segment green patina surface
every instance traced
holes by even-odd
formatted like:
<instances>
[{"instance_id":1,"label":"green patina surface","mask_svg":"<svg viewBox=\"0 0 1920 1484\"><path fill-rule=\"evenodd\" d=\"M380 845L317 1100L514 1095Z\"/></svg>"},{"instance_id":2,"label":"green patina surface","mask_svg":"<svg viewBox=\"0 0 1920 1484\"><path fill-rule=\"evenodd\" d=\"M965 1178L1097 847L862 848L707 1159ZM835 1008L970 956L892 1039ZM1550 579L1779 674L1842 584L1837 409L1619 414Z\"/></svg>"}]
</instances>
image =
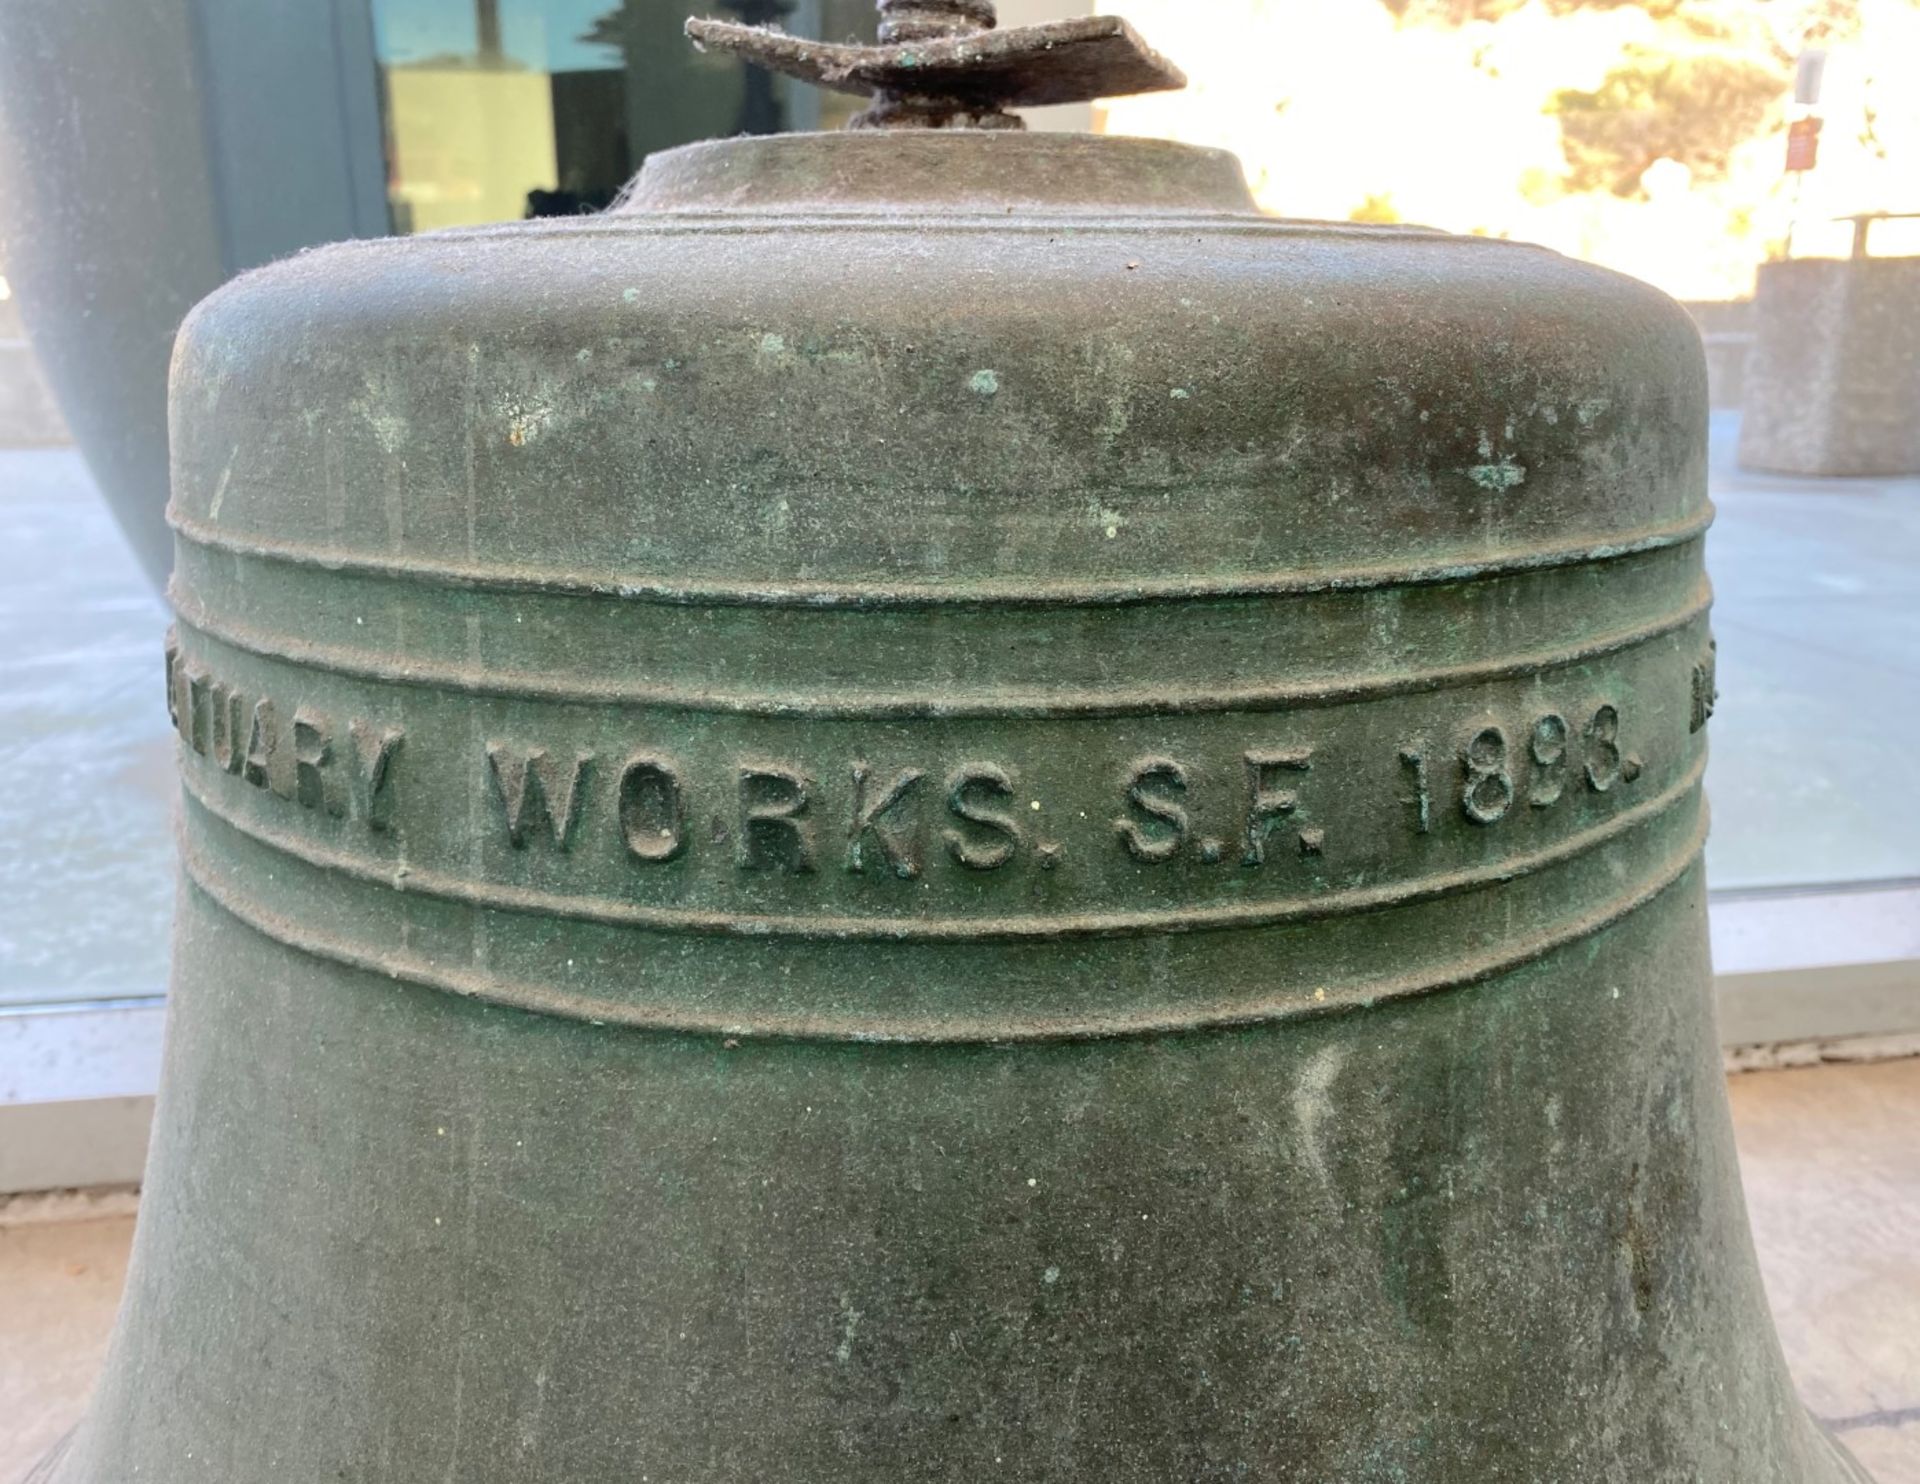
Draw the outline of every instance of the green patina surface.
<instances>
[{"instance_id":1,"label":"green patina surface","mask_svg":"<svg viewBox=\"0 0 1920 1484\"><path fill-rule=\"evenodd\" d=\"M1651 289L1534 249L1400 229L1276 223L1254 215L1230 159L1141 140L932 133L730 141L653 160L631 204L607 218L332 247L239 279L184 327L173 388L178 631L167 686L181 740L184 891L166 1080L128 1305L106 1382L55 1479L607 1481L1651 1481L1831 1484L1851 1476L1790 1395L1748 1247L1711 1025L1698 845L1711 667L1703 576L1705 378L1687 319Z\"/></svg>"}]
</instances>

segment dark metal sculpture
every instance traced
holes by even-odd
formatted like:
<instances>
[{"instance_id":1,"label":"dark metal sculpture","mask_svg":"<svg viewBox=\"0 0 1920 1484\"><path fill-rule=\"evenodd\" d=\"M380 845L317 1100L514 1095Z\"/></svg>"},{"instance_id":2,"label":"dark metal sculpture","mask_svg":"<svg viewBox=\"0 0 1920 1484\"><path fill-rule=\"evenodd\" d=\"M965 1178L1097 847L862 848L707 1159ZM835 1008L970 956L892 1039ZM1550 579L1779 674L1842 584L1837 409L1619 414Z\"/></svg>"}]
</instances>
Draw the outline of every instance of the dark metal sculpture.
<instances>
[{"instance_id":1,"label":"dark metal sculpture","mask_svg":"<svg viewBox=\"0 0 1920 1484\"><path fill-rule=\"evenodd\" d=\"M1704 373L1687 317L1654 290L1539 249L1422 231L1263 219L1230 156L1150 140L925 129L733 140L658 155L610 216L336 246L223 288L184 327L174 384L177 637L166 685L181 739L183 889L171 1045L129 1296L105 1381L57 1481L952 1481L1836 1484L1861 1477L1792 1399L1749 1248L1712 1024L1699 850L1714 657L1707 627ZM995 99L955 80L976 66L1046 96L1022 44L921 31L976 5L892 7L887 115L995 117ZM948 67L927 91L899 81L908 46ZM701 33L771 58L787 43Z\"/></svg>"}]
</instances>

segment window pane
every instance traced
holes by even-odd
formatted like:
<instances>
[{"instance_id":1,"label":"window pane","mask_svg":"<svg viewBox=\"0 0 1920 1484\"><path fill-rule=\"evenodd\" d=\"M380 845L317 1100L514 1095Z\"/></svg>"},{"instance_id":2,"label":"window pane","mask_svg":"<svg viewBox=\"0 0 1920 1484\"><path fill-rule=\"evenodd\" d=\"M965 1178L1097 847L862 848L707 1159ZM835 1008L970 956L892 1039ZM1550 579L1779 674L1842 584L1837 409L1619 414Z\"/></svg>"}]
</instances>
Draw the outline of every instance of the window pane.
<instances>
[{"instance_id":1,"label":"window pane","mask_svg":"<svg viewBox=\"0 0 1920 1484\"><path fill-rule=\"evenodd\" d=\"M382 92L389 196L395 231L406 232L604 209L649 153L703 138L837 126L859 104L693 48L682 31L689 16L713 13L715 5L674 0L376 0L373 7ZM753 24L775 21L798 33L871 41L876 15L868 0L734 0L717 10Z\"/></svg>"},{"instance_id":2,"label":"window pane","mask_svg":"<svg viewBox=\"0 0 1920 1484\"><path fill-rule=\"evenodd\" d=\"M177 790L160 665L168 616L118 532L79 455L69 447L0 449L0 636L7 658L0 670L0 772L11 784L0 806L7 846L0 849L0 1010L15 1005L144 998L165 992L167 932L174 881L170 813Z\"/></svg>"}]
</instances>

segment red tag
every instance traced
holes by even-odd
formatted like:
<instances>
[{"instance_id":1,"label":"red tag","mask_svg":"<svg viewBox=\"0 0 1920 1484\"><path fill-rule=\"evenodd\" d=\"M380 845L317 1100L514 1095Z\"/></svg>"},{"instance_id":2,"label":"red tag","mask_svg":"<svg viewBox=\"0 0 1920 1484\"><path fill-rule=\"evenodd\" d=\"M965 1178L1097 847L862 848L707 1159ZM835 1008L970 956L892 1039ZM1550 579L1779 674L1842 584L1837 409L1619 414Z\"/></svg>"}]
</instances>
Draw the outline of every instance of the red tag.
<instances>
[{"instance_id":1,"label":"red tag","mask_svg":"<svg viewBox=\"0 0 1920 1484\"><path fill-rule=\"evenodd\" d=\"M1816 117L1806 117L1791 121L1788 132L1786 170L1790 172L1803 172L1816 168L1818 152L1818 142L1823 120Z\"/></svg>"}]
</instances>

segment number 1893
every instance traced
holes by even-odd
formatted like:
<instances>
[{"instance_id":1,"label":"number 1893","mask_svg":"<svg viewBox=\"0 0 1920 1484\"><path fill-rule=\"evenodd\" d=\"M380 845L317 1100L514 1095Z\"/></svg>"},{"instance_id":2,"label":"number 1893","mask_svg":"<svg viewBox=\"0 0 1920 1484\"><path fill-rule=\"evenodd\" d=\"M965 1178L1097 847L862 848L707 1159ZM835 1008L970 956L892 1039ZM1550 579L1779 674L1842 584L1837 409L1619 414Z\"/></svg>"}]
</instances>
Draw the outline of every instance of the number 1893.
<instances>
[{"instance_id":1,"label":"number 1893","mask_svg":"<svg viewBox=\"0 0 1920 1484\"><path fill-rule=\"evenodd\" d=\"M1457 806L1466 819L1477 826L1495 826L1519 808L1550 809L1572 789L1604 794L1621 784L1632 784L1642 772L1639 760L1622 753L1619 709L1603 703L1576 729L1562 714L1551 712L1539 716L1520 734L1497 724L1486 725L1468 736L1451 758L1441 757L1423 741L1404 746L1399 757L1414 787L1410 801L1416 833L1428 833L1434 828L1436 812Z\"/></svg>"}]
</instances>

